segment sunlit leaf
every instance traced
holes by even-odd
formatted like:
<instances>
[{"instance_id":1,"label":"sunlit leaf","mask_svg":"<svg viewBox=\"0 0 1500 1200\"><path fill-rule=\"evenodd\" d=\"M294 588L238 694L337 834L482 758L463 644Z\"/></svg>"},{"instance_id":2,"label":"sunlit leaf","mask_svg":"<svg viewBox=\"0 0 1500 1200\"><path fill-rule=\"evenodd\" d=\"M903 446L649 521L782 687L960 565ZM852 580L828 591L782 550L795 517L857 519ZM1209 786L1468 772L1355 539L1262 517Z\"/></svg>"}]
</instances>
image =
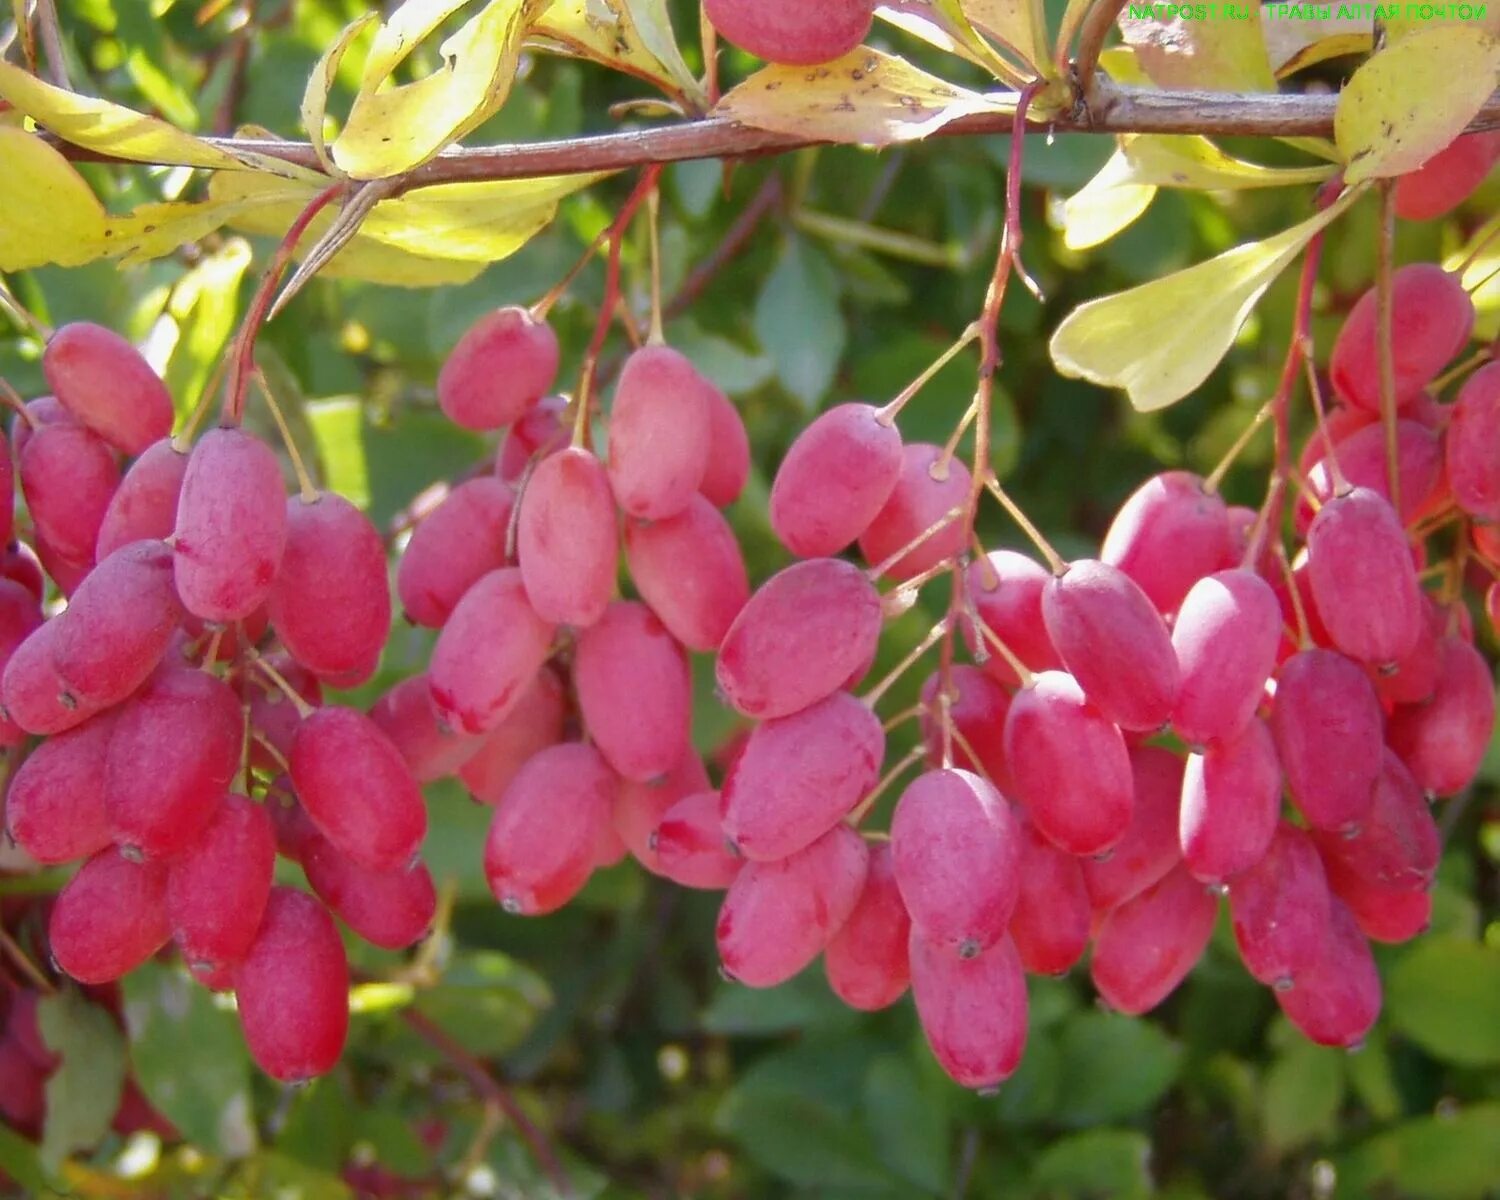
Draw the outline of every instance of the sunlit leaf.
<instances>
[{"instance_id":1,"label":"sunlit leaf","mask_svg":"<svg viewBox=\"0 0 1500 1200\"><path fill-rule=\"evenodd\" d=\"M948 53L964 58L1014 86L1019 86L1034 74L1034 68L1023 66L1025 57L1020 51L1012 51L1014 58L1007 58L975 29L959 0L891 0L877 8L877 14L890 24Z\"/></svg>"},{"instance_id":2,"label":"sunlit leaf","mask_svg":"<svg viewBox=\"0 0 1500 1200\"><path fill-rule=\"evenodd\" d=\"M1482 3L1466 5L1432 5L1410 6L1389 4L1383 7L1381 23L1384 29L1387 44L1392 45L1423 30L1444 26L1457 27L1470 33L1483 32L1500 35L1500 6Z\"/></svg>"},{"instance_id":3,"label":"sunlit leaf","mask_svg":"<svg viewBox=\"0 0 1500 1200\"><path fill-rule=\"evenodd\" d=\"M440 46L442 65L431 74L408 84L377 88L388 76L365 69L365 84L354 101L347 123L331 150L335 162L353 178L372 179L399 174L423 163L479 125L502 106L513 82L523 39L530 21L549 0L492 0ZM410 9L451 11L456 6L442 2L403 6L392 22ZM377 50L392 24L388 21L377 36Z\"/></svg>"},{"instance_id":4,"label":"sunlit leaf","mask_svg":"<svg viewBox=\"0 0 1500 1200\"><path fill-rule=\"evenodd\" d=\"M623 11L631 20L636 34L655 58L664 65L686 95L697 105L701 106L706 103L706 95L683 59L672 25L667 0L623 0ZM605 0L612 4L618 0Z\"/></svg>"},{"instance_id":5,"label":"sunlit leaf","mask_svg":"<svg viewBox=\"0 0 1500 1200\"><path fill-rule=\"evenodd\" d=\"M1500 37L1455 27L1435 27L1420 31L1376 54L1355 72L1341 93L1335 119L1335 140L1346 159L1345 179L1351 184L1369 179L1391 177L1413 170L1451 142L1469 123L1500 82Z\"/></svg>"},{"instance_id":6,"label":"sunlit leaf","mask_svg":"<svg viewBox=\"0 0 1500 1200\"><path fill-rule=\"evenodd\" d=\"M425 39L432 35L442 24L473 0L405 0L386 17L377 31L365 62L360 82L360 91L372 91L381 85Z\"/></svg>"},{"instance_id":7,"label":"sunlit leaf","mask_svg":"<svg viewBox=\"0 0 1500 1200\"><path fill-rule=\"evenodd\" d=\"M1228 350L1248 314L1268 286L1293 261L1310 240L1346 209L1358 192L1350 191L1321 213L1265 241L1244 244L1206 262L1119 293L1088 302L1069 315L1055 332L1049 345L1054 363L1063 374L1126 390L1134 407L1144 412L1164 408L1185 396L1205 380Z\"/></svg>"},{"instance_id":8,"label":"sunlit leaf","mask_svg":"<svg viewBox=\"0 0 1500 1200\"><path fill-rule=\"evenodd\" d=\"M228 170L253 170L284 174L288 168L275 159L245 151L230 152L211 145L163 121L110 102L83 96L57 88L8 63L0 63L0 96L66 141L98 152L133 161Z\"/></svg>"},{"instance_id":9,"label":"sunlit leaf","mask_svg":"<svg viewBox=\"0 0 1500 1200\"><path fill-rule=\"evenodd\" d=\"M53 1170L72 1152L93 1146L107 1131L119 1103L126 1071L124 1040L109 1013L70 987L38 1002L38 1020L44 1043L62 1062L46 1083L46 1117L41 1148L41 1163Z\"/></svg>"},{"instance_id":10,"label":"sunlit leaf","mask_svg":"<svg viewBox=\"0 0 1500 1200\"><path fill-rule=\"evenodd\" d=\"M1063 203L1063 242L1069 249L1080 250L1100 245L1116 236L1147 211L1158 190L1157 185L1134 182L1130 165L1122 150L1117 149L1093 179Z\"/></svg>"},{"instance_id":11,"label":"sunlit leaf","mask_svg":"<svg viewBox=\"0 0 1500 1200\"><path fill-rule=\"evenodd\" d=\"M1036 71L1048 77L1055 74L1055 67L1052 63L1047 34L1046 10L1041 0L956 0L968 18L979 31L995 38L1021 56ZM955 0L942 0L950 5Z\"/></svg>"},{"instance_id":12,"label":"sunlit leaf","mask_svg":"<svg viewBox=\"0 0 1500 1200\"><path fill-rule=\"evenodd\" d=\"M1373 32L1368 18L1352 17L1332 17L1311 21L1275 20L1267 16L1265 20L1265 35L1272 62L1278 78L1286 78L1300 71L1331 59L1368 53L1373 47Z\"/></svg>"},{"instance_id":13,"label":"sunlit leaf","mask_svg":"<svg viewBox=\"0 0 1500 1200\"><path fill-rule=\"evenodd\" d=\"M38 137L14 127L0 127L0 162L3 166L4 185L0 187L0 270L15 271L50 263L69 266L87 262L98 256L95 248L103 238L104 211L88 185L73 167L59 152Z\"/></svg>"},{"instance_id":14,"label":"sunlit leaf","mask_svg":"<svg viewBox=\"0 0 1500 1200\"><path fill-rule=\"evenodd\" d=\"M239 287L252 258L249 244L235 237L199 261L177 285L168 303L168 311L178 326L178 338L167 365L165 379L174 398L179 416L186 416L198 400L222 356L235 327L239 308Z\"/></svg>"},{"instance_id":15,"label":"sunlit leaf","mask_svg":"<svg viewBox=\"0 0 1500 1200\"><path fill-rule=\"evenodd\" d=\"M341 63L352 42L374 21L378 20L378 14L366 13L347 26L323 54L309 77L301 105L300 114L312 147L320 162L330 174L338 174L337 168L328 154L324 140L324 129L327 100L335 81Z\"/></svg>"},{"instance_id":16,"label":"sunlit leaf","mask_svg":"<svg viewBox=\"0 0 1500 1200\"><path fill-rule=\"evenodd\" d=\"M987 97L932 76L899 58L863 48L819 67L768 66L725 95L716 111L748 125L778 132L878 147L924 137L961 116L982 112L1007 113L1014 108L1010 102Z\"/></svg>"},{"instance_id":17,"label":"sunlit leaf","mask_svg":"<svg viewBox=\"0 0 1500 1200\"><path fill-rule=\"evenodd\" d=\"M581 56L642 79L660 89L674 93L684 92L684 81L654 51L642 31L638 29L631 9L621 0L555 0L540 16L532 30L535 35L555 42ZM684 65L681 70L692 80Z\"/></svg>"},{"instance_id":18,"label":"sunlit leaf","mask_svg":"<svg viewBox=\"0 0 1500 1200\"><path fill-rule=\"evenodd\" d=\"M1139 62L1151 79L1161 88L1259 92L1277 90L1261 26L1253 21L1194 19L1190 16L1131 16L1128 11L1118 19L1125 43L1134 48Z\"/></svg>"},{"instance_id":19,"label":"sunlit leaf","mask_svg":"<svg viewBox=\"0 0 1500 1200\"><path fill-rule=\"evenodd\" d=\"M305 412L316 443L322 468L321 476L329 489L340 494L362 508L368 507L370 500L370 481L362 437L363 411L360 399L356 397L337 397L307 404Z\"/></svg>"}]
</instances>

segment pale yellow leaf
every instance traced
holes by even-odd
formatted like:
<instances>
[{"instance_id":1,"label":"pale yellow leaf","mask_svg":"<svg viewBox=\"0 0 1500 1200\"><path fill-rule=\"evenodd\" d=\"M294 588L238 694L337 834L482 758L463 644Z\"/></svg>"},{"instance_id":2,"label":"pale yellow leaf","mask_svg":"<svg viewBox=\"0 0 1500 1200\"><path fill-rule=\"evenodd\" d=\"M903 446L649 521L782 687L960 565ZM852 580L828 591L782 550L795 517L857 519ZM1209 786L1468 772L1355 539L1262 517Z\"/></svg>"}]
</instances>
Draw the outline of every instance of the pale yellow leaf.
<instances>
[{"instance_id":1,"label":"pale yellow leaf","mask_svg":"<svg viewBox=\"0 0 1500 1200\"><path fill-rule=\"evenodd\" d=\"M230 238L217 250L203 257L174 287L166 309L177 327L178 335L163 375L175 400L179 418L186 417L200 397L223 354L236 327L239 314L239 286L252 260L251 248L242 238Z\"/></svg>"},{"instance_id":2,"label":"pale yellow leaf","mask_svg":"<svg viewBox=\"0 0 1500 1200\"><path fill-rule=\"evenodd\" d=\"M1500 35L1500 5L1479 0L1478 3L1460 5L1436 3L1419 5L1391 4L1384 6L1391 13L1382 18L1387 44L1393 44L1425 29L1444 26L1458 27L1469 32L1483 32Z\"/></svg>"},{"instance_id":3,"label":"pale yellow leaf","mask_svg":"<svg viewBox=\"0 0 1500 1200\"><path fill-rule=\"evenodd\" d=\"M1260 24L1254 21L1198 19L1180 16L1130 16L1128 10L1118 20L1126 44L1133 48L1143 69L1158 86L1170 90L1189 90L1262 92L1276 90L1276 82Z\"/></svg>"},{"instance_id":4,"label":"pale yellow leaf","mask_svg":"<svg viewBox=\"0 0 1500 1200\"><path fill-rule=\"evenodd\" d=\"M324 138L324 130L327 101L342 60L353 41L374 21L378 20L378 14L368 12L345 27L320 58L308 80L301 105L300 115L315 154L326 171L332 176L342 174L327 153Z\"/></svg>"},{"instance_id":5,"label":"pale yellow leaf","mask_svg":"<svg viewBox=\"0 0 1500 1200\"><path fill-rule=\"evenodd\" d=\"M1377 53L1357 70L1342 90L1335 119L1335 140L1346 161L1345 178L1350 184L1369 179L1393 177L1413 170L1452 141L1463 130L1500 83L1500 37L1442 25L1422 30Z\"/></svg>"},{"instance_id":6,"label":"pale yellow leaf","mask_svg":"<svg viewBox=\"0 0 1500 1200\"><path fill-rule=\"evenodd\" d=\"M1110 240L1145 213L1158 190L1155 185L1131 183L1129 167L1118 149L1097 175L1078 192L1066 200L1063 211L1064 244L1071 250L1089 249Z\"/></svg>"},{"instance_id":7,"label":"pale yellow leaf","mask_svg":"<svg viewBox=\"0 0 1500 1200\"><path fill-rule=\"evenodd\" d=\"M1010 113L1014 101L983 96L928 74L899 58L861 48L842 58L817 67L772 66L762 69L721 99L717 112L759 129L877 147L923 138L959 117L980 112Z\"/></svg>"},{"instance_id":8,"label":"pale yellow leaf","mask_svg":"<svg viewBox=\"0 0 1500 1200\"><path fill-rule=\"evenodd\" d=\"M14 127L0 127L0 238L0 270L16 271L51 263L67 266L79 265L98 257L97 246L102 238L105 212L90 188L71 164L56 150L40 138Z\"/></svg>"},{"instance_id":9,"label":"pale yellow leaf","mask_svg":"<svg viewBox=\"0 0 1500 1200\"><path fill-rule=\"evenodd\" d=\"M1332 59L1368 54L1373 47L1373 34L1367 22L1360 22L1362 29L1343 32L1324 31L1320 36L1309 30L1291 29L1291 37L1279 37L1278 42L1269 46L1278 79L1285 79L1303 70ZM1298 23L1282 22L1268 28L1268 40L1272 29L1279 30ZM1296 36L1299 32L1308 34L1305 40Z\"/></svg>"},{"instance_id":10,"label":"pale yellow leaf","mask_svg":"<svg viewBox=\"0 0 1500 1200\"><path fill-rule=\"evenodd\" d=\"M1456 271L1463 267L1461 282L1470 295L1476 309L1475 338L1482 342L1500 338L1500 212L1473 232L1466 242L1443 261L1445 269Z\"/></svg>"},{"instance_id":11,"label":"pale yellow leaf","mask_svg":"<svg viewBox=\"0 0 1500 1200\"><path fill-rule=\"evenodd\" d=\"M1014 59L1008 59L976 31L959 0L888 0L877 8L877 15L887 22L941 50L966 59L1015 87L1020 87L1034 76L1035 70L1026 63L1022 54L1013 51Z\"/></svg>"},{"instance_id":12,"label":"pale yellow leaf","mask_svg":"<svg viewBox=\"0 0 1500 1200\"><path fill-rule=\"evenodd\" d=\"M346 124L331 150L335 162L355 179L377 179L404 173L431 158L497 112L510 92L527 26L550 0L492 0L440 46L443 63L434 73L413 82L377 90L360 90Z\"/></svg>"},{"instance_id":13,"label":"pale yellow leaf","mask_svg":"<svg viewBox=\"0 0 1500 1200\"><path fill-rule=\"evenodd\" d=\"M683 63L667 28L670 51L661 47L674 61L668 64L652 47L663 40L658 29L650 39L636 21L635 11L623 0L554 0L533 25L533 35L555 42L577 55L640 78L662 90L691 98L696 105L705 101L701 89ZM664 14L647 14L656 19L665 20Z\"/></svg>"},{"instance_id":14,"label":"pale yellow leaf","mask_svg":"<svg viewBox=\"0 0 1500 1200\"><path fill-rule=\"evenodd\" d=\"M1041 0L958 0L966 16L979 31L992 37L1011 49L1037 73L1050 78L1056 73L1049 50L1045 8Z\"/></svg>"},{"instance_id":15,"label":"pale yellow leaf","mask_svg":"<svg viewBox=\"0 0 1500 1200\"><path fill-rule=\"evenodd\" d=\"M0 62L0 97L68 142L125 160L226 170L261 170L284 173L287 168L276 160L245 152L228 153L160 120L103 100L78 95L47 83L10 64Z\"/></svg>"},{"instance_id":16,"label":"pale yellow leaf","mask_svg":"<svg viewBox=\"0 0 1500 1200\"><path fill-rule=\"evenodd\" d=\"M636 32L647 48L667 69L684 93L698 107L706 106L707 98L701 86L684 61L672 26L667 0L623 0L623 11L630 18ZM613 5L621 0L608 0Z\"/></svg>"},{"instance_id":17,"label":"pale yellow leaf","mask_svg":"<svg viewBox=\"0 0 1500 1200\"><path fill-rule=\"evenodd\" d=\"M139 264L171 254L181 246L198 241L243 215L246 211L271 204L271 199L264 194L227 200L187 201L143 204L127 215L108 217L100 257L118 258L127 264ZM290 195L312 195L296 183L258 174L238 172L215 177L263 181L266 186L283 190Z\"/></svg>"},{"instance_id":18,"label":"pale yellow leaf","mask_svg":"<svg viewBox=\"0 0 1500 1200\"><path fill-rule=\"evenodd\" d=\"M364 65L360 86L360 91L374 91L399 67L418 45L437 30L447 20L472 0L405 0L384 21L377 31Z\"/></svg>"},{"instance_id":19,"label":"pale yellow leaf","mask_svg":"<svg viewBox=\"0 0 1500 1200\"><path fill-rule=\"evenodd\" d=\"M1314 236L1347 209L1359 191L1354 188L1321 213L1263 242L1244 244L1206 262L1125 291L1086 303L1067 316L1049 342L1053 362L1062 374L1125 390L1136 410L1153 411L1175 403L1201 384L1221 361L1257 300Z\"/></svg>"}]
</instances>

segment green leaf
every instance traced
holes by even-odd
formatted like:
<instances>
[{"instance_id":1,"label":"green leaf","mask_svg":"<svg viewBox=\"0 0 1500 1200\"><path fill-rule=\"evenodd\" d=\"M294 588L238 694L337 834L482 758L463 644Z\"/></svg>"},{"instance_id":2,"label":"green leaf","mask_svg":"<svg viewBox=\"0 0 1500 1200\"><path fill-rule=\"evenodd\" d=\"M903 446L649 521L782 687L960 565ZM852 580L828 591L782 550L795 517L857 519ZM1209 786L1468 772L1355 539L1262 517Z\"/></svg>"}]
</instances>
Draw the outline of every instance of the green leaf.
<instances>
[{"instance_id":1,"label":"green leaf","mask_svg":"<svg viewBox=\"0 0 1500 1200\"><path fill-rule=\"evenodd\" d=\"M1387 1009L1392 1025L1439 1059L1469 1066L1492 1066L1500 1063L1500 951L1452 936L1422 940L1400 959L1387 978Z\"/></svg>"},{"instance_id":2,"label":"green leaf","mask_svg":"<svg viewBox=\"0 0 1500 1200\"><path fill-rule=\"evenodd\" d=\"M231 238L220 249L203 257L180 281L168 301L167 310L178 326L178 337L165 371L165 380L174 398L179 419L186 417L196 406L218 365L239 320L239 288L253 257L249 245L243 239Z\"/></svg>"},{"instance_id":3,"label":"green leaf","mask_svg":"<svg viewBox=\"0 0 1500 1200\"><path fill-rule=\"evenodd\" d=\"M830 141L878 147L924 138L961 116L983 112L1012 113L1013 101L997 100L944 81L898 58L862 47L837 60L815 67L767 66L724 96L715 112L756 128Z\"/></svg>"},{"instance_id":4,"label":"green leaf","mask_svg":"<svg viewBox=\"0 0 1500 1200\"><path fill-rule=\"evenodd\" d=\"M497 1057L515 1048L534 1027L542 1010L551 1005L551 994L545 982L529 968L496 951L475 951L456 958L437 987L422 992L416 1007L475 1054L484 1057Z\"/></svg>"},{"instance_id":5,"label":"green leaf","mask_svg":"<svg viewBox=\"0 0 1500 1200\"><path fill-rule=\"evenodd\" d=\"M816 406L833 382L847 341L846 325L839 304L839 279L824 257L798 238L791 238L764 285L755 305L754 326L761 343L775 364L777 375L785 389L811 409Z\"/></svg>"},{"instance_id":6,"label":"green leaf","mask_svg":"<svg viewBox=\"0 0 1500 1200\"><path fill-rule=\"evenodd\" d=\"M1465 1200L1490 1194L1496 1179L1500 1177L1500 1104L1486 1103L1445 1115L1414 1119L1368 1141L1339 1159L1336 1165L1340 1196L1363 1197L1379 1193L1381 1183L1387 1183L1403 1196L1419 1200Z\"/></svg>"},{"instance_id":7,"label":"green leaf","mask_svg":"<svg viewBox=\"0 0 1500 1200\"><path fill-rule=\"evenodd\" d=\"M1149 412L1171 405L1198 387L1223 358L1258 299L1315 235L1338 217L1359 193L1351 189L1326 210L1265 241L1243 244L1213 259L1131 289L1085 303L1070 314L1055 331L1050 346L1053 362L1062 374L1126 390L1135 409Z\"/></svg>"},{"instance_id":8,"label":"green leaf","mask_svg":"<svg viewBox=\"0 0 1500 1200\"><path fill-rule=\"evenodd\" d=\"M1150 1143L1142 1134L1120 1130L1102 1129L1059 1139L1051 1143L1034 1164L1032 1184L1049 1195L1059 1194L1131 1200L1150 1196L1152 1187L1149 1171Z\"/></svg>"},{"instance_id":9,"label":"green leaf","mask_svg":"<svg viewBox=\"0 0 1500 1200\"><path fill-rule=\"evenodd\" d=\"M1175 1081L1182 1051L1155 1025L1114 1014L1084 1011L1066 1021L1059 1036L1061 1090L1054 1109L1066 1124L1086 1125L1122 1119L1150 1109Z\"/></svg>"},{"instance_id":10,"label":"green leaf","mask_svg":"<svg viewBox=\"0 0 1500 1200\"><path fill-rule=\"evenodd\" d=\"M49 1176L43 1167L37 1148L33 1143L19 1135L4 1122L0 1120L0 1172L4 1172L33 1195L40 1195L51 1186Z\"/></svg>"},{"instance_id":11,"label":"green leaf","mask_svg":"<svg viewBox=\"0 0 1500 1200\"><path fill-rule=\"evenodd\" d=\"M807 970L785 983L770 989L755 989L725 982L718 986L701 1019L702 1028L711 1033L735 1036L768 1036L799 1029L851 1024L850 1010L835 997L827 985L820 970Z\"/></svg>"},{"instance_id":12,"label":"green leaf","mask_svg":"<svg viewBox=\"0 0 1500 1200\"><path fill-rule=\"evenodd\" d=\"M895 1181L882 1165L872 1140L856 1121L794 1087L747 1082L729 1091L715 1118L717 1128L735 1138L750 1157L771 1173L797 1184L837 1186L885 1186Z\"/></svg>"},{"instance_id":13,"label":"green leaf","mask_svg":"<svg viewBox=\"0 0 1500 1200\"><path fill-rule=\"evenodd\" d=\"M1279 1154L1312 1141L1328 1137L1335 1131L1344 1093L1344 1052L1318 1046L1297 1039L1276 1057L1267 1072L1261 1096L1261 1124L1267 1144Z\"/></svg>"},{"instance_id":14,"label":"green leaf","mask_svg":"<svg viewBox=\"0 0 1500 1200\"><path fill-rule=\"evenodd\" d=\"M1335 142L1346 158L1345 181L1351 185L1368 179L1392 177L1412 171L1450 143L1463 130L1493 92L1500 73L1500 37L1460 27L1426 28L1377 53L1355 72L1341 93L1335 119Z\"/></svg>"},{"instance_id":15,"label":"green leaf","mask_svg":"<svg viewBox=\"0 0 1500 1200\"><path fill-rule=\"evenodd\" d=\"M150 1101L194 1143L228 1157L243 1157L254 1151L257 1141L250 1089L250 1065L236 1017L216 1002L214 995L188 978L181 970L150 962L124 979L127 1024L131 1041L131 1061L137 1082ZM184 1061L185 1048L191 1048L191 1070Z\"/></svg>"},{"instance_id":16,"label":"green leaf","mask_svg":"<svg viewBox=\"0 0 1500 1200\"><path fill-rule=\"evenodd\" d=\"M945 1193L949 1185L949 1121L941 1097L923 1088L922 1082L907 1059L888 1054L872 1061L864 1082L863 1107L865 1122L874 1138L878 1153L884 1164L915 1185L934 1193Z\"/></svg>"},{"instance_id":17,"label":"green leaf","mask_svg":"<svg viewBox=\"0 0 1500 1200\"><path fill-rule=\"evenodd\" d=\"M304 408L318 448L322 479L328 488L342 495L363 509L370 505L370 482L363 441L363 405L359 397L340 397L308 403Z\"/></svg>"},{"instance_id":18,"label":"green leaf","mask_svg":"<svg viewBox=\"0 0 1500 1200\"><path fill-rule=\"evenodd\" d=\"M41 1163L53 1172L73 1152L93 1147L107 1132L119 1104L126 1073L125 1041L107 1010L88 1001L80 991L70 988L42 999L38 1005L38 1020L45 1045L60 1057L62 1063L46 1083L46 1118L40 1150ZM179 1047L178 1070L182 1066Z\"/></svg>"}]
</instances>

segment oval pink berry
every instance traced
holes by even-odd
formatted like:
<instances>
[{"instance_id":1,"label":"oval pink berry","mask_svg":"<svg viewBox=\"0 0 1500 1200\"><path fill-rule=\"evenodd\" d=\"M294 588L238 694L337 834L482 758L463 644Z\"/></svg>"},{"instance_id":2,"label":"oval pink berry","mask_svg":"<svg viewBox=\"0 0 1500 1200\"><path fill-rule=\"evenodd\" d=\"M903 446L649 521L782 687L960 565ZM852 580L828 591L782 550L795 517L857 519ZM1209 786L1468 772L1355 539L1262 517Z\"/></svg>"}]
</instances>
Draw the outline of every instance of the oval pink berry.
<instances>
[{"instance_id":1,"label":"oval pink berry","mask_svg":"<svg viewBox=\"0 0 1500 1200\"><path fill-rule=\"evenodd\" d=\"M1183 471L1171 471L1149 478L1123 504L1107 532L1101 548L1100 561L1118 568L1135 581L1161 613L1173 613L1197 580L1219 569L1227 559L1230 542L1228 511L1220 495L1207 489L1202 477Z\"/></svg>"},{"instance_id":2,"label":"oval pink berry","mask_svg":"<svg viewBox=\"0 0 1500 1200\"><path fill-rule=\"evenodd\" d=\"M418 625L440 629L469 588L485 575L506 565L506 544L514 501L512 489L497 479L484 477L459 485L416 526L402 554L396 577L397 594L407 618Z\"/></svg>"},{"instance_id":3,"label":"oval pink berry","mask_svg":"<svg viewBox=\"0 0 1500 1200\"><path fill-rule=\"evenodd\" d=\"M60 327L48 343L42 359L43 371L56 399L75 418L123 453L136 455L170 434L174 415L171 397L164 383L133 345L114 331L90 322L77 322Z\"/></svg>"},{"instance_id":4,"label":"oval pink berry","mask_svg":"<svg viewBox=\"0 0 1500 1200\"><path fill-rule=\"evenodd\" d=\"M521 307L504 307L481 318L462 337L446 359L437 379L437 394L440 407L450 420L468 429L484 431L501 428L517 421L550 390L556 377L560 355L557 337L549 325Z\"/></svg>"},{"instance_id":5,"label":"oval pink berry","mask_svg":"<svg viewBox=\"0 0 1500 1200\"><path fill-rule=\"evenodd\" d=\"M748 575L733 528L705 497L693 497L683 511L668 519L652 522L629 520L625 527L625 548L630 574L643 599L648 603L675 638L692 651L715 652L749 599Z\"/></svg>"},{"instance_id":6,"label":"oval pink berry","mask_svg":"<svg viewBox=\"0 0 1500 1200\"><path fill-rule=\"evenodd\" d=\"M608 464L609 481L619 507L630 516L653 520L666 519L682 511L697 493L707 469L712 425L708 394L714 388L681 353L667 346L649 345L632 353L623 367L610 414Z\"/></svg>"},{"instance_id":7,"label":"oval pink berry","mask_svg":"<svg viewBox=\"0 0 1500 1200\"><path fill-rule=\"evenodd\" d=\"M857 902L847 921L824 949L825 971L831 988L848 1006L863 1011L875 1011L893 1005L906 991L910 980L908 945L911 924L895 878L890 843L877 843L870 848L866 879Z\"/></svg>"},{"instance_id":8,"label":"oval pink berry","mask_svg":"<svg viewBox=\"0 0 1500 1200\"><path fill-rule=\"evenodd\" d=\"M1025 1047L1028 1017L1028 998L1020 960L1013 942L1007 937L986 953L966 961L929 942L914 926L909 941L912 990L920 1023L931 1050L945 1072L962 1086L978 1089L995 1088L1018 1068Z\"/></svg>"},{"instance_id":9,"label":"oval pink berry","mask_svg":"<svg viewBox=\"0 0 1500 1200\"><path fill-rule=\"evenodd\" d=\"M618 541L615 506L605 469L591 452L576 446L544 459L535 469L522 496L517 536L518 560L527 595L535 612L547 622L585 627L600 619L615 589L618 559Z\"/></svg>"},{"instance_id":10,"label":"oval pink berry","mask_svg":"<svg viewBox=\"0 0 1500 1200\"><path fill-rule=\"evenodd\" d=\"M889 500L901 474L903 462L901 436L894 425L879 421L879 410L866 404L841 404L818 417L794 440L775 476L768 509L773 530L790 551L805 559L839 554L864 533Z\"/></svg>"}]
</instances>

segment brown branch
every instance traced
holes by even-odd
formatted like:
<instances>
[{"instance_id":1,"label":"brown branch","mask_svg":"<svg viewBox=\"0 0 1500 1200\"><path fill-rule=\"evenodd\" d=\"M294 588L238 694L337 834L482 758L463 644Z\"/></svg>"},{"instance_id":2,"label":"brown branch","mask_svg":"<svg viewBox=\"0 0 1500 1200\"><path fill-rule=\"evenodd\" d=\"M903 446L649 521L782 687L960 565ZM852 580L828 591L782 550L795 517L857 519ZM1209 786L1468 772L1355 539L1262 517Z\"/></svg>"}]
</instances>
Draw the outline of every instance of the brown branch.
<instances>
[{"instance_id":1,"label":"brown branch","mask_svg":"<svg viewBox=\"0 0 1500 1200\"><path fill-rule=\"evenodd\" d=\"M825 143L813 137L754 129L725 117L709 117L668 126L530 143L450 149L405 176L403 190L457 182L516 179L622 170L680 161L781 154ZM1339 96L1302 94L1250 94L1152 90L1122 86L1099 78L1088 102L1070 113L1036 118L1035 125L1055 132L1124 133L1130 132L1293 137L1330 137ZM205 142L231 153L249 152L317 170L320 166L309 143L266 139L204 138ZM942 137L1009 134L1013 115L997 111L959 118L937 132ZM1500 128L1500 95L1492 95L1468 127L1471 132ZM79 161L109 161L111 157L61 142L62 153Z\"/></svg>"},{"instance_id":2,"label":"brown branch","mask_svg":"<svg viewBox=\"0 0 1500 1200\"><path fill-rule=\"evenodd\" d=\"M402 1019L414 1033L444 1056L468 1081L480 1098L496 1106L512 1124L550 1180L560 1196L569 1197L573 1194L570 1183L549 1141L525 1113L509 1090L478 1059L420 1011L408 1007L402 1011Z\"/></svg>"},{"instance_id":3,"label":"brown branch","mask_svg":"<svg viewBox=\"0 0 1500 1200\"><path fill-rule=\"evenodd\" d=\"M1125 6L1126 0L1097 0L1084 19L1079 37L1078 49L1073 61L1073 67L1078 93L1090 103L1099 58L1105 40Z\"/></svg>"}]
</instances>

